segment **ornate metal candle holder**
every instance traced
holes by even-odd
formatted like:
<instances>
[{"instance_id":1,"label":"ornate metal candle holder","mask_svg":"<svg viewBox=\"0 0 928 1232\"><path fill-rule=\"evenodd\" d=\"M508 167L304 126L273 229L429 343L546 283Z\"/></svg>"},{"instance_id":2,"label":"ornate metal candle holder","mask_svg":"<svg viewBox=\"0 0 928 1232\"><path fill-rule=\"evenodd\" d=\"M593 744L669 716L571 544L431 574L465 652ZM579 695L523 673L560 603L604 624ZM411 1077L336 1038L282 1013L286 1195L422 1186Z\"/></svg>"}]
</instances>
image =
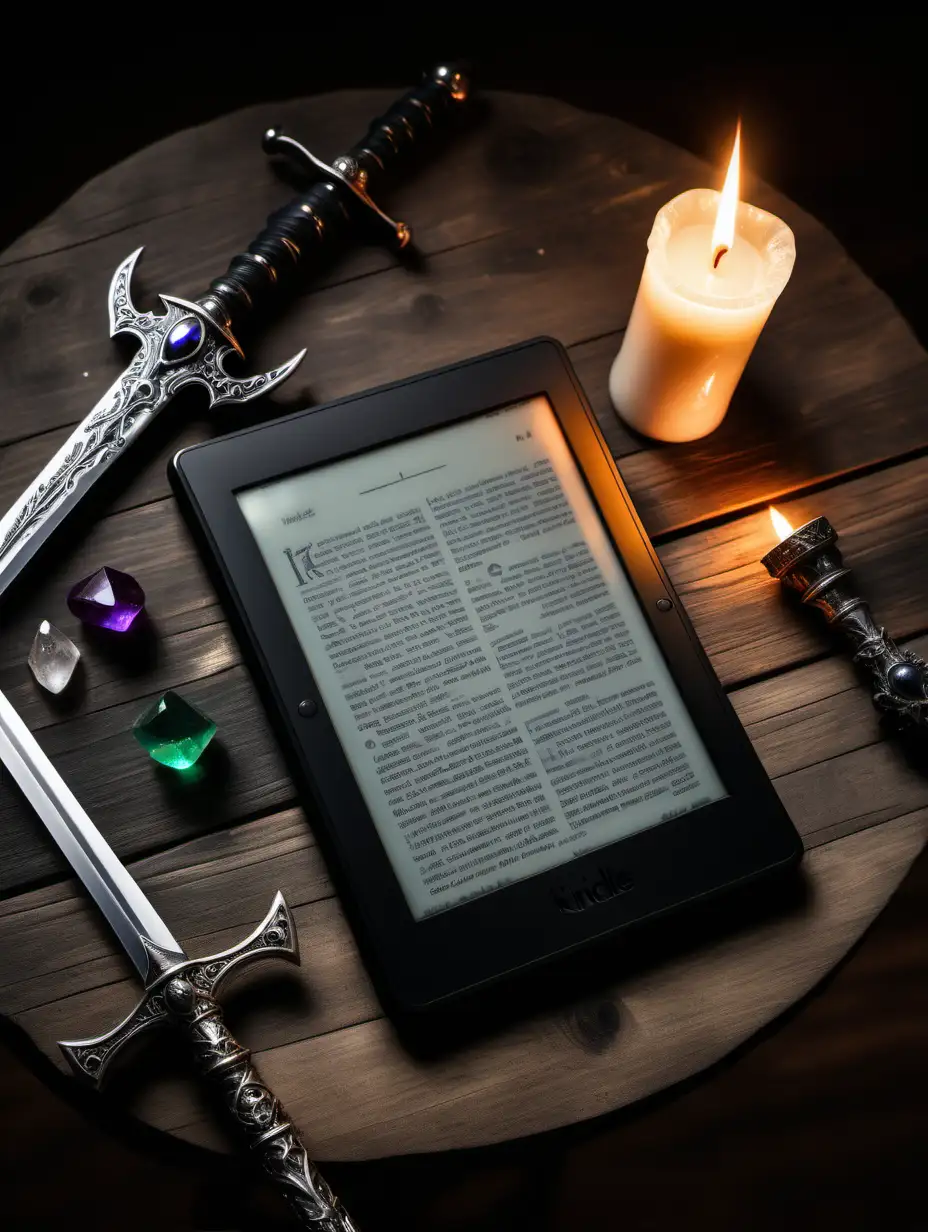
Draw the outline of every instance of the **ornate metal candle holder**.
<instances>
[{"instance_id":1,"label":"ornate metal candle holder","mask_svg":"<svg viewBox=\"0 0 928 1232\"><path fill-rule=\"evenodd\" d=\"M840 551L836 548L837 533L825 517L818 517L794 531L763 557L761 562L770 575L800 593L802 602L820 608L829 624L839 626L854 647L853 660L868 670L874 682L874 704L900 719L928 725L928 664L908 650L903 650L874 622L868 603L854 593L851 570L844 566Z\"/></svg>"}]
</instances>

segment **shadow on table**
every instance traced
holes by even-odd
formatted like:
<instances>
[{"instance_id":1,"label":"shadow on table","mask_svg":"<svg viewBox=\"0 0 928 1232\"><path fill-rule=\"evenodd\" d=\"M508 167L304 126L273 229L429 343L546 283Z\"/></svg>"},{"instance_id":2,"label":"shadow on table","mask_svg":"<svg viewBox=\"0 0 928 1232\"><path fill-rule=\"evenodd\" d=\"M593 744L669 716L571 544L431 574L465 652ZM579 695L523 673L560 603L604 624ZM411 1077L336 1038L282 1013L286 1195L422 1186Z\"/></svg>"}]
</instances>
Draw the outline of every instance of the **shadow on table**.
<instances>
[{"instance_id":1,"label":"shadow on table","mask_svg":"<svg viewBox=\"0 0 928 1232\"><path fill-rule=\"evenodd\" d=\"M636 461L618 462L645 524L659 540L668 529L673 533L692 523L695 509L700 509L700 526L706 528L715 518L727 520L755 507L761 507L776 494L798 490L834 470L834 460L827 458L802 412L802 395L789 373L774 372L761 356L753 358L736 390L726 417L715 431L697 441L666 444L656 442L623 424L624 432L651 458L649 466L640 472ZM630 453L626 444L621 453Z\"/></svg>"},{"instance_id":2,"label":"shadow on table","mask_svg":"<svg viewBox=\"0 0 928 1232\"><path fill-rule=\"evenodd\" d=\"M157 666L160 657L159 636L157 626L147 611L143 610L133 622L129 630L122 632L87 625L82 627L82 635L96 650L101 657L118 668L122 676L137 677L151 673Z\"/></svg>"},{"instance_id":3,"label":"shadow on table","mask_svg":"<svg viewBox=\"0 0 928 1232\"><path fill-rule=\"evenodd\" d=\"M206 828L213 828L217 815L224 813L226 801L230 793L234 774L233 762L222 740L214 737L194 765L184 770L155 763L153 767L155 781L169 808L177 815L179 829L189 830L188 837L194 837Z\"/></svg>"},{"instance_id":4,"label":"shadow on table","mask_svg":"<svg viewBox=\"0 0 928 1232\"><path fill-rule=\"evenodd\" d=\"M897 748L908 767L928 780L928 730L923 726L917 726L913 723L903 724L890 715L883 715L880 721L881 728L887 737ZM870 677L865 677L867 687L871 685Z\"/></svg>"},{"instance_id":5,"label":"shadow on table","mask_svg":"<svg viewBox=\"0 0 928 1232\"><path fill-rule=\"evenodd\" d=\"M762 925L805 910L811 902L811 890L800 869L731 891L713 900L631 927L622 935L565 956L524 975L507 978L504 983L456 1001L445 1010L433 1010L419 1016L393 1017L401 1043L420 1061L437 1060L539 1014L559 1017L567 1033L583 1050L596 1054L606 1051L623 1030L623 1015L614 995L616 982L676 961L723 940L729 941Z\"/></svg>"}]
</instances>

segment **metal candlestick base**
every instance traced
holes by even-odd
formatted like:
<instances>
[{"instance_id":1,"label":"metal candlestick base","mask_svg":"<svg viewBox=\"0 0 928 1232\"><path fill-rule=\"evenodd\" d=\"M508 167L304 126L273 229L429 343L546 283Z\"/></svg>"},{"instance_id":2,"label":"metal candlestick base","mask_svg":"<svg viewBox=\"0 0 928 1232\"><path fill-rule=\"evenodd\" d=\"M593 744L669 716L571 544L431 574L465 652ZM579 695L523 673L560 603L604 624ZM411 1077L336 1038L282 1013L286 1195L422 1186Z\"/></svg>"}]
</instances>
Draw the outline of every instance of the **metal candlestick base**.
<instances>
[{"instance_id":1,"label":"metal candlestick base","mask_svg":"<svg viewBox=\"0 0 928 1232\"><path fill-rule=\"evenodd\" d=\"M802 602L820 608L829 623L840 627L854 648L853 660L866 668L874 680L874 704L900 719L928 725L928 664L910 651L901 649L874 621L867 602L854 594L850 569L844 566L841 554L836 545L837 533L825 517L819 517L800 527L763 557L761 562L770 575L800 593Z\"/></svg>"}]
</instances>

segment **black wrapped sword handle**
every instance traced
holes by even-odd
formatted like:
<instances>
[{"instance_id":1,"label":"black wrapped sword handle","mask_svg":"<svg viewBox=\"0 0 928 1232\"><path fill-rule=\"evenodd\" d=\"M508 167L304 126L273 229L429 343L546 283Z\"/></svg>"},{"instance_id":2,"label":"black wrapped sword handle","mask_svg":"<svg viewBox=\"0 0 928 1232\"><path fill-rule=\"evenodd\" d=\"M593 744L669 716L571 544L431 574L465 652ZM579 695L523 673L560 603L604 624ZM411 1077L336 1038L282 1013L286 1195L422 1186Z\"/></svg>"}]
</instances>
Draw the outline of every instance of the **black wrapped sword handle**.
<instances>
[{"instance_id":1,"label":"black wrapped sword handle","mask_svg":"<svg viewBox=\"0 0 928 1232\"><path fill-rule=\"evenodd\" d=\"M427 74L422 84L404 95L371 124L366 136L329 165L277 127L264 134L265 152L289 156L318 180L308 192L274 213L246 251L233 258L225 274L211 282L208 292L196 301L224 332L236 335L252 314L262 315L313 270L335 256L351 226L366 225L369 232L399 250L408 244L411 234L407 224L392 220L374 201L379 189L433 137L448 129L469 95L469 81L458 67L443 64Z\"/></svg>"},{"instance_id":2,"label":"black wrapped sword handle","mask_svg":"<svg viewBox=\"0 0 928 1232\"><path fill-rule=\"evenodd\" d=\"M99 1087L112 1060L127 1042L155 1025L169 1023L187 1037L197 1069L212 1083L241 1137L290 1206L300 1226L320 1232L356 1232L353 1223L316 1168L284 1108L252 1064L250 1051L237 1042L226 1025L217 997L218 988L235 968L269 955L299 962L296 927L282 894L277 894L265 919L249 937L231 949L203 959L171 964L164 962L162 952L148 944L153 973L142 1000L123 1022L106 1034L95 1038L59 1044L74 1073Z\"/></svg>"}]
</instances>

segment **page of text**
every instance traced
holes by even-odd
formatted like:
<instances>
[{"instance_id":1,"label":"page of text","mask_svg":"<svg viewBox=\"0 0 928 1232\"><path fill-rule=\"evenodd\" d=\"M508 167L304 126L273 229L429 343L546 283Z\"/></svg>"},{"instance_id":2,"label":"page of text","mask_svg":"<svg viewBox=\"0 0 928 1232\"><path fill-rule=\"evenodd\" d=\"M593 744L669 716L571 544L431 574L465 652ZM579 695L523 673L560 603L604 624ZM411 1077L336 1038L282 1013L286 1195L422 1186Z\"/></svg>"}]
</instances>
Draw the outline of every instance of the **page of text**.
<instances>
[{"instance_id":1,"label":"page of text","mask_svg":"<svg viewBox=\"0 0 928 1232\"><path fill-rule=\"evenodd\" d=\"M546 399L537 399L239 494L239 501L300 641L413 915L420 919L720 798L726 793L665 664Z\"/></svg>"}]
</instances>

